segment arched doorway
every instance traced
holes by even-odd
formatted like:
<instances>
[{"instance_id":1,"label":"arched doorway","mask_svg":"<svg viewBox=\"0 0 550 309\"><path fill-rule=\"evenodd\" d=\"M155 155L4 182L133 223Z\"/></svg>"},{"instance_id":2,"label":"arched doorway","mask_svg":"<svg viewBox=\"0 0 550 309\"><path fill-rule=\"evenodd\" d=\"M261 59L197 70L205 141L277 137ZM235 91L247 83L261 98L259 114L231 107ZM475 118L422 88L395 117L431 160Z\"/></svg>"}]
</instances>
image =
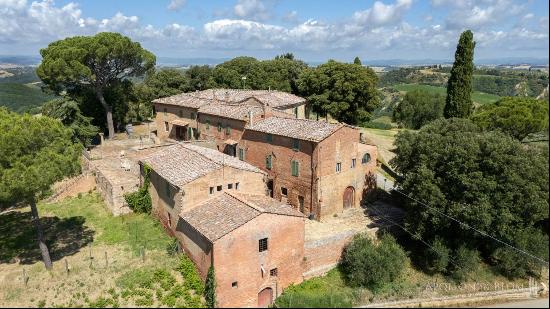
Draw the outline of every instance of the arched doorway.
<instances>
[{"instance_id":1,"label":"arched doorway","mask_svg":"<svg viewBox=\"0 0 550 309\"><path fill-rule=\"evenodd\" d=\"M266 308L272 304L273 300L273 292L272 288L266 288L259 292L258 297L258 307L262 308Z\"/></svg>"},{"instance_id":2,"label":"arched doorway","mask_svg":"<svg viewBox=\"0 0 550 309\"><path fill-rule=\"evenodd\" d=\"M354 194L355 190L354 187L350 186L346 188L343 195L343 208L346 209L347 209L353 206L354 204Z\"/></svg>"}]
</instances>

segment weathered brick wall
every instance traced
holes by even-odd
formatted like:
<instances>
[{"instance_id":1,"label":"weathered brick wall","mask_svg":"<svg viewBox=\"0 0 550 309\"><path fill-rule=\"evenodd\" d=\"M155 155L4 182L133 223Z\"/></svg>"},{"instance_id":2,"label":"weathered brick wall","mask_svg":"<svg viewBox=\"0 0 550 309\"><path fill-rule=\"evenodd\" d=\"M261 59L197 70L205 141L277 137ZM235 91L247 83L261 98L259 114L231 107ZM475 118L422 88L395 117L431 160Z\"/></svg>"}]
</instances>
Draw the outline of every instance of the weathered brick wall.
<instances>
[{"instance_id":1,"label":"weathered brick wall","mask_svg":"<svg viewBox=\"0 0 550 309\"><path fill-rule=\"evenodd\" d=\"M336 266L341 257L342 249L350 242L353 237L354 233L353 231L348 231L337 234L328 237L306 241L304 253L304 271L303 275L304 279L308 279L317 276L323 275Z\"/></svg>"},{"instance_id":2,"label":"weathered brick wall","mask_svg":"<svg viewBox=\"0 0 550 309\"><path fill-rule=\"evenodd\" d=\"M156 118L155 119L157 130L157 136L162 140L166 140L167 138L176 139L176 131L174 127L170 122L174 120L179 119L189 122L189 127L196 129L197 127L197 120L191 118L191 113L197 114L197 109L192 108L155 103ZM168 122L169 131L165 131L165 122ZM166 112L163 110L166 109Z\"/></svg>"},{"instance_id":3,"label":"weathered brick wall","mask_svg":"<svg viewBox=\"0 0 550 309\"><path fill-rule=\"evenodd\" d=\"M314 160L318 162L316 172L318 179L316 183L316 188L318 188L318 196L320 203L320 218L322 219L342 211L344 206L343 200L344 196L344 192L348 187L353 188L353 207L359 207L361 202L365 185L365 176L369 173L374 171L376 167L376 158L377 154L376 147L359 143L359 131L353 128L347 127L343 127L319 144L317 149L318 153ZM371 158L367 164L362 163L363 155L368 152ZM337 173L336 168L337 163L341 163L341 171ZM355 159L355 167L352 168L352 160Z\"/></svg>"},{"instance_id":4,"label":"weathered brick wall","mask_svg":"<svg viewBox=\"0 0 550 309\"><path fill-rule=\"evenodd\" d=\"M296 151L292 149L292 138L274 135L271 143L267 142L265 133L253 131L245 131L239 147L245 148L245 161L265 171L273 181L273 196L275 199L288 201L293 207L300 209L299 196L303 197L304 203L304 214L308 215L312 210L312 199L311 184L312 180L311 159L314 143L306 141L300 141L300 150ZM299 162L299 176L292 176L291 163L294 160ZM266 156L272 154L272 170L266 169ZM287 188L287 196L283 196L282 192L282 188Z\"/></svg>"},{"instance_id":5,"label":"weathered brick wall","mask_svg":"<svg viewBox=\"0 0 550 309\"><path fill-rule=\"evenodd\" d=\"M212 259L212 245L209 240L196 231L193 227L183 220L179 218L175 231L175 235L179 242L183 250L193 261L197 267L198 271L204 280L206 278Z\"/></svg>"},{"instance_id":6,"label":"weathered brick wall","mask_svg":"<svg viewBox=\"0 0 550 309\"><path fill-rule=\"evenodd\" d=\"M226 191L265 195L266 191L266 186L264 180L265 174L256 172L246 171L226 166L224 168L210 173L187 184L182 187L184 193L182 203L183 209L187 210L204 201ZM214 193L210 195L210 187L214 187ZM222 191L217 191L218 185L222 185ZM232 189L227 188L229 184L232 184ZM238 182L239 189L235 189Z\"/></svg>"},{"instance_id":7,"label":"weathered brick wall","mask_svg":"<svg viewBox=\"0 0 550 309\"><path fill-rule=\"evenodd\" d=\"M281 293L283 289L292 283L296 284L302 282L302 275L304 251L304 218L293 217L270 214L262 214L214 243L214 265L216 271L217 289L217 299L219 307L258 307L258 293L265 288L272 288L274 298ZM258 252L259 240L263 238L268 238L268 251ZM276 267L279 274L275 277L271 277L269 271ZM232 287L232 282L237 282L237 288ZM262 264L265 271L262 277Z\"/></svg>"},{"instance_id":8,"label":"weathered brick wall","mask_svg":"<svg viewBox=\"0 0 550 309\"><path fill-rule=\"evenodd\" d=\"M227 145L223 143L225 140L230 139L239 142L243 133L246 122L238 120L221 117L213 115L201 114L199 116L199 130L201 139L210 140L214 140L216 143L217 149L222 152L225 152L225 148ZM230 134L227 134L226 129L229 125L230 129ZM221 129L222 130L218 131L218 123L221 124ZM207 121L211 121L208 129Z\"/></svg>"}]
</instances>

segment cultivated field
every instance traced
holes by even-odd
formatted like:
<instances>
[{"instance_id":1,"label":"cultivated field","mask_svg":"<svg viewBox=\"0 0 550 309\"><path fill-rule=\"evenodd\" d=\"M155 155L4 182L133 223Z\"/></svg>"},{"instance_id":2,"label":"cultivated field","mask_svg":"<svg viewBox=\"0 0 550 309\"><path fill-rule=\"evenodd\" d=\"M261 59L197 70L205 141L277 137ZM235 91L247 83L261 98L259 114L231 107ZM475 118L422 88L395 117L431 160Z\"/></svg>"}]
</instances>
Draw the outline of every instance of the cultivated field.
<instances>
[{"instance_id":1,"label":"cultivated field","mask_svg":"<svg viewBox=\"0 0 550 309\"><path fill-rule=\"evenodd\" d=\"M39 211L54 264L53 271L45 270L35 238L35 231L31 222L28 208L6 212L0 214L0 267L0 307L108 307L129 306L196 307L203 306L202 283L191 261L183 255L174 254L173 242L164 232L161 226L152 217L142 214L132 214L115 218L107 212L104 203L97 194L93 193L51 204L39 204Z\"/></svg>"},{"instance_id":2,"label":"cultivated field","mask_svg":"<svg viewBox=\"0 0 550 309\"><path fill-rule=\"evenodd\" d=\"M428 85L414 84L402 84L398 85L391 86L400 91L406 92L414 90L421 90L429 92L436 93L440 94L444 96L446 95L446 87L440 87ZM472 95L472 100L476 103L480 105L491 103L497 101L500 97L496 95L484 93L478 91L474 91Z\"/></svg>"}]
</instances>

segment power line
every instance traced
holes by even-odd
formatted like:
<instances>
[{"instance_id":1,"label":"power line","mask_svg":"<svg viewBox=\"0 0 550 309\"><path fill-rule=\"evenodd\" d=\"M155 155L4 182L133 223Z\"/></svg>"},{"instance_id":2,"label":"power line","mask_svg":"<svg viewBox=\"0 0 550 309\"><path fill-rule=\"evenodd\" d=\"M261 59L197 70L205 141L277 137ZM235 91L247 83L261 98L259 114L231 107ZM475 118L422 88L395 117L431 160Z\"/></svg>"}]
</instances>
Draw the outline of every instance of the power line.
<instances>
[{"instance_id":1,"label":"power line","mask_svg":"<svg viewBox=\"0 0 550 309\"><path fill-rule=\"evenodd\" d=\"M454 221L467 228L471 229L475 231L483 236L488 237L519 252L547 265L549 263L543 259L532 254L528 252L513 246L513 245L509 244L471 226L442 212L433 207L430 206L425 203L418 200L394 188L390 190L397 192L418 203L428 208L449 219Z\"/></svg>"},{"instance_id":2,"label":"power line","mask_svg":"<svg viewBox=\"0 0 550 309\"><path fill-rule=\"evenodd\" d=\"M381 217L387 221L399 227L404 231L413 237L413 239L416 239L428 247L437 254L441 257L442 256L440 252L435 249L434 247L424 240L419 236L411 232L404 227L398 223L388 218L380 213L381 212L375 211L378 209L373 205L371 203L371 207L368 209L374 210L375 214ZM449 262L456 267L460 269L464 268L462 267L455 262L449 254ZM478 280L474 277L470 277L475 283ZM469 276L471 275L467 272L465 272L466 275Z\"/></svg>"}]
</instances>

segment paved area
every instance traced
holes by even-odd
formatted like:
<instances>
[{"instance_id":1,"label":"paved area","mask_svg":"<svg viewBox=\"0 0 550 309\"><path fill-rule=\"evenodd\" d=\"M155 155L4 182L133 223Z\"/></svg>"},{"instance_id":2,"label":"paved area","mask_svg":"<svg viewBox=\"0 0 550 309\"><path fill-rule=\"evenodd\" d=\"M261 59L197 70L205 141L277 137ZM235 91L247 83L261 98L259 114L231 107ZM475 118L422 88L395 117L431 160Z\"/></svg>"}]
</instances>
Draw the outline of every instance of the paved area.
<instances>
[{"instance_id":1,"label":"paved area","mask_svg":"<svg viewBox=\"0 0 550 309\"><path fill-rule=\"evenodd\" d=\"M504 303L494 304L494 305L478 307L481 308L549 308L549 299L547 298L541 298L539 299L528 300L520 301L516 301Z\"/></svg>"}]
</instances>

